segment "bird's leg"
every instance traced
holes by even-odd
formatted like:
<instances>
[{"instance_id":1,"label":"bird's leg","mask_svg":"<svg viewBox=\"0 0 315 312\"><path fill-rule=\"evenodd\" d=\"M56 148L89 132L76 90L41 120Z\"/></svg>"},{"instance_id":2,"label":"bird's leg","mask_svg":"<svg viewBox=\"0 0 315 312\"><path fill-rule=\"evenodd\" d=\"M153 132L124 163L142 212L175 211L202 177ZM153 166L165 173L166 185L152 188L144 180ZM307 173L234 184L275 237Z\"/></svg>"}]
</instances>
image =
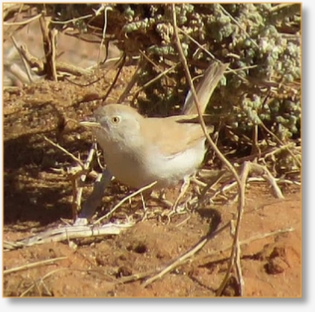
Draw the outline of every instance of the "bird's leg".
<instances>
[{"instance_id":1,"label":"bird's leg","mask_svg":"<svg viewBox=\"0 0 315 312\"><path fill-rule=\"evenodd\" d=\"M187 191L189 187L190 183L190 178L189 176L185 176L183 182L182 187L181 185L180 193L177 198L175 202L172 207L171 211L168 214L168 216L170 216L176 213L179 202L185 194Z\"/></svg>"},{"instance_id":2,"label":"bird's leg","mask_svg":"<svg viewBox=\"0 0 315 312\"><path fill-rule=\"evenodd\" d=\"M165 199L164 193L160 193L160 195L159 195L154 191L150 194L150 198L155 201L161 203L168 208L170 208L174 205L171 202Z\"/></svg>"},{"instance_id":3,"label":"bird's leg","mask_svg":"<svg viewBox=\"0 0 315 312\"><path fill-rule=\"evenodd\" d=\"M93 190L91 194L88 198L83 205L78 217L78 218L74 224L75 225L85 225L88 223L88 219L92 217L95 212L97 208L101 203L104 193L105 189L110 182L113 176L112 175L109 171L110 170L105 169L97 178L94 184Z\"/></svg>"}]
</instances>

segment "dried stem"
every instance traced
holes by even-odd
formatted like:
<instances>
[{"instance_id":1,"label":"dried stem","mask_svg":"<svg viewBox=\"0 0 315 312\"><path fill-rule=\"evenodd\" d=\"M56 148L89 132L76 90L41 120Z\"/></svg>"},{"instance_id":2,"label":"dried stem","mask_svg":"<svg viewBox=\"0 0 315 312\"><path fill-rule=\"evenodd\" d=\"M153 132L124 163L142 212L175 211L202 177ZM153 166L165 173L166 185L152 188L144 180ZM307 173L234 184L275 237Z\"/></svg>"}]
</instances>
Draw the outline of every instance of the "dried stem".
<instances>
[{"instance_id":1,"label":"dried stem","mask_svg":"<svg viewBox=\"0 0 315 312\"><path fill-rule=\"evenodd\" d=\"M94 222L94 226L95 225L99 223L104 219L107 218L115 211L126 201L140 193L148 189L149 189L157 183L157 181L154 181L154 182L148 185L141 188L135 192L127 196L122 200L110 211L105 215L100 218Z\"/></svg>"},{"instance_id":2,"label":"dried stem","mask_svg":"<svg viewBox=\"0 0 315 312\"><path fill-rule=\"evenodd\" d=\"M229 226L229 222L222 227L218 230L208 235L204 238L198 243L190 250L183 255L181 256L157 274L151 278L150 278L144 282L143 286L145 287L152 283L163 276L167 273L171 271L176 267L181 264L184 263L190 258L194 255L205 246L207 242L220 233Z\"/></svg>"},{"instance_id":3,"label":"dried stem","mask_svg":"<svg viewBox=\"0 0 315 312\"><path fill-rule=\"evenodd\" d=\"M55 147L59 149L67 155L69 156L76 162L81 166L82 170L84 170L84 165L82 161L71 153L61 146L59 144L55 143L49 139L45 136L44 135L44 140L46 141Z\"/></svg>"},{"instance_id":4,"label":"dried stem","mask_svg":"<svg viewBox=\"0 0 315 312\"><path fill-rule=\"evenodd\" d=\"M51 259L44 260L32 263L31 263L5 270L3 272L4 275L9 274L14 272L18 272L20 271L29 269L44 265L50 264L54 264L57 261L64 260L68 258L64 256L63 257L59 257Z\"/></svg>"},{"instance_id":5,"label":"dried stem","mask_svg":"<svg viewBox=\"0 0 315 312\"><path fill-rule=\"evenodd\" d=\"M186 75L190 88L195 103L199 118L200 123L206 137L211 147L215 152L218 156L221 161L225 164L232 173L236 180L238 185L239 192L238 209L238 213L234 238L233 247L231 251L230 261L226 275L218 291L217 295L221 295L224 288L230 276L235 259L235 255L236 255L240 229L241 219L242 215L242 211L245 205L245 186L240 179L236 171L232 165L224 156L212 140L207 131L207 129L200 110L200 104L192 81L185 56L184 55L179 38L177 25L176 16L175 4L172 4L173 22L174 32L179 55L185 70Z\"/></svg>"}]
</instances>

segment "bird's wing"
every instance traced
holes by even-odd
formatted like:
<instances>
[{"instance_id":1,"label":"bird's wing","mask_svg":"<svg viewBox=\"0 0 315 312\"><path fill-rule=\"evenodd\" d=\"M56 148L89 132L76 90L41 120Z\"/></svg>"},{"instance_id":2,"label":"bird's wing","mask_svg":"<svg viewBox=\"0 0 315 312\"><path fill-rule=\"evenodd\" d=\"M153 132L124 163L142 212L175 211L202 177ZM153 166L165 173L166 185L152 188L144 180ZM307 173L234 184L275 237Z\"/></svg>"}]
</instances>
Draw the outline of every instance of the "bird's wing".
<instances>
[{"instance_id":1,"label":"bird's wing","mask_svg":"<svg viewBox=\"0 0 315 312\"><path fill-rule=\"evenodd\" d=\"M164 154L169 156L174 155L180 152L185 148L189 148L194 146L196 144L203 138L206 138L201 127L199 123L193 122L188 121L192 118L188 116L174 116L172 117L163 118L163 123L161 118L146 118L142 125L143 125L142 132L146 138L146 141L151 143L153 146L157 146L160 152ZM152 131L153 127L160 130L158 131Z\"/></svg>"}]
</instances>

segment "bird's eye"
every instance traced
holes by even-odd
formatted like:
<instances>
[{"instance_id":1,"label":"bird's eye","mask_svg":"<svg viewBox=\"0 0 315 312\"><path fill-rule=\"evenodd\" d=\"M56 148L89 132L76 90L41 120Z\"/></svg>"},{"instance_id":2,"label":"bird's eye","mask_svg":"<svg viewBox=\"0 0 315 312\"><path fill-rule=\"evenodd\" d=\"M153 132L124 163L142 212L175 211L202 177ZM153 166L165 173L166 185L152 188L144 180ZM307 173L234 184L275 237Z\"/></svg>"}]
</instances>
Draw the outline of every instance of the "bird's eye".
<instances>
[{"instance_id":1,"label":"bird's eye","mask_svg":"<svg viewBox=\"0 0 315 312\"><path fill-rule=\"evenodd\" d=\"M118 124L120 121L121 120L119 116L114 116L111 118L111 122L114 124Z\"/></svg>"}]
</instances>

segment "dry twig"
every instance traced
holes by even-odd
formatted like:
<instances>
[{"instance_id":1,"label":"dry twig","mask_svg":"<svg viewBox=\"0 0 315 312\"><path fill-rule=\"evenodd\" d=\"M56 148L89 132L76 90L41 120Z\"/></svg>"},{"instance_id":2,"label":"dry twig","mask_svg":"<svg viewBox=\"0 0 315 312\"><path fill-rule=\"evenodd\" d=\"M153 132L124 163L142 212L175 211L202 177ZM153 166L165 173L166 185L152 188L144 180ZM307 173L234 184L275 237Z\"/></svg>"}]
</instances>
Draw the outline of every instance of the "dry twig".
<instances>
[{"instance_id":1,"label":"dry twig","mask_svg":"<svg viewBox=\"0 0 315 312\"><path fill-rule=\"evenodd\" d=\"M40 295L42 295L39 289L39 285L37 284L43 284L43 286L48 294L51 296L52 296L51 292L48 289L44 283L44 280L50 276L56 273L61 271L68 270L68 268L58 268L46 274L42 277L37 280L20 295L20 297L23 297L30 291L35 287L37 288Z\"/></svg>"},{"instance_id":2,"label":"dry twig","mask_svg":"<svg viewBox=\"0 0 315 312\"><path fill-rule=\"evenodd\" d=\"M82 161L71 153L61 146L59 144L55 143L49 139L45 136L43 136L45 141L46 141L58 149L59 149L67 155L71 157L71 158L81 166L82 170L84 170L84 165Z\"/></svg>"},{"instance_id":3,"label":"dry twig","mask_svg":"<svg viewBox=\"0 0 315 312\"><path fill-rule=\"evenodd\" d=\"M200 123L206 137L211 147L215 152L218 156L221 161L227 166L234 176L238 184L239 193L238 210L238 214L236 223L236 227L233 245L234 246L231 251L230 261L226 275L217 294L221 295L224 288L230 276L234 262L235 264L236 247L238 243L238 239L240 228L242 213L245 203L245 187L234 168L231 164L224 156L212 140L207 131L207 129L200 110L200 106L199 102L190 74L187 63L181 45L178 33L177 23L176 19L176 15L175 4L172 4L173 22L174 31L176 43L180 58L184 67L186 75L190 88L196 107L198 114ZM240 285L240 294L242 294L242 285Z\"/></svg>"},{"instance_id":4,"label":"dry twig","mask_svg":"<svg viewBox=\"0 0 315 312\"><path fill-rule=\"evenodd\" d=\"M44 260L32 263L27 264L9 269L4 270L3 273L5 275L11 273L29 269L44 265L53 264L57 261L64 260L68 258L64 256L65 257L59 257L51 259Z\"/></svg>"},{"instance_id":5,"label":"dry twig","mask_svg":"<svg viewBox=\"0 0 315 312\"><path fill-rule=\"evenodd\" d=\"M167 273L171 271L176 267L184 263L204 247L206 243L220 233L229 226L229 222L218 230L208 235L199 242L190 250L180 257L174 261L169 265L157 274L154 276L145 281L146 282L142 285L145 287L163 276Z\"/></svg>"},{"instance_id":6,"label":"dry twig","mask_svg":"<svg viewBox=\"0 0 315 312\"><path fill-rule=\"evenodd\" d=\"M15 242L5 242L5 250L11 250L23 247L27 247L46 243L62 241L74 239L92 237L108 235L117 235L121 233L121 231L125 230L133 225L133 223L119 224L109 223L98 227L85 225L67 226L47 230L36 235L30 238L28 238Z\"/></svg>"},{"instance_id":7,"label":"dry twig","mask_svg":"<svg viewBox=\"0 0 315 312\"><path fill-rule=\"evenodd\" d=\"M103 219L107 218L115 211L126 201L140 193L141 193L146 190L149 189L154 186L157 182L158 181L154 181L154 182L148 185L143 187L122 199L115 207L105 215L100 218L94 222L94 226L95 224L99 224Z\"/></svg>"}]
</instances>

